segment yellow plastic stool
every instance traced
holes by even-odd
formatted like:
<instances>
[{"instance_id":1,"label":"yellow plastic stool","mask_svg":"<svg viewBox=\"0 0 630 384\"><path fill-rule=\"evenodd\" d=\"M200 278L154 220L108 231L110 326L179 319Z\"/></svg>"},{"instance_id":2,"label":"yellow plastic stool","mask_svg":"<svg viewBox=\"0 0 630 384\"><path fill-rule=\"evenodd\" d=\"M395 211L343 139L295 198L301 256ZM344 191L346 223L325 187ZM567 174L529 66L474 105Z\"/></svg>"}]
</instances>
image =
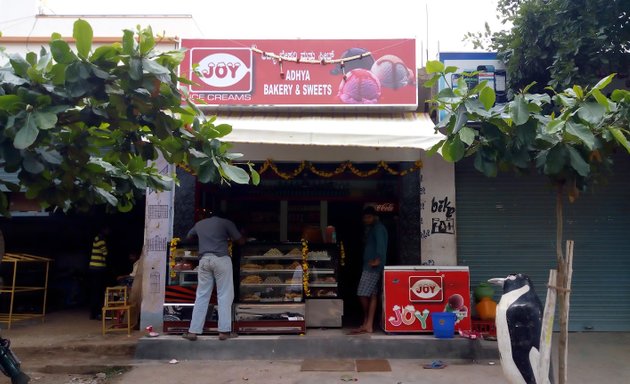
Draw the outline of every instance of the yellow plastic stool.
<instances>
[{"instance_id":1,"label":"yellow plastic stool","mask_svg":"<svg viewBox=\"0 0 630 384\"><path fill-rule=\"evenodd\" d=\"M108 332L125 331L125 329L130 336L132 326L130 312L131 306L128 300L127 286L106 287L104 304L102 311L102 332L104 336ZM112 322L108 325L107 318L110 313Z\"/></svg>"}]
</instances>

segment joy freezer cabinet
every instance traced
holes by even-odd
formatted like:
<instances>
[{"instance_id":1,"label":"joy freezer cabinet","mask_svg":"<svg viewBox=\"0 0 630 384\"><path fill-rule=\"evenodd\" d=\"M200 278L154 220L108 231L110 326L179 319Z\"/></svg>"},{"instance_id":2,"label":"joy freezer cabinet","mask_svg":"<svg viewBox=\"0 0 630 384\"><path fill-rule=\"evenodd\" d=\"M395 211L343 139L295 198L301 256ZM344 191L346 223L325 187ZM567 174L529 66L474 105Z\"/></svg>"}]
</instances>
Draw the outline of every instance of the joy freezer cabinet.
<instances>
[{"instance_id":1,"label":"joy freezer cabinet","mask_svg":"<svg viewBox=\"0 0 630 384\"><path fill-rule=\"evenodd\" d=\"M433 326L430 314L434 312L452 312L456 314L455 330L471 330L470 301L470 280L468 267L460 266L385 266L383 281L383 318L384 330L391 333L402 332L433 332Z\"/></svg>"},{"instance_id":2,"label":"joy freezer cabinet","mask_svg":"<svg viewBox=\"0 0 630 384\"><path fill-rule=\"evenodd\" d=\"M305 307L303 300L302 243L247 243L241 247L241 254L239 262L238 295L238 302L235 306L235 330L240 333L305 333Z\"/></svg>"}]
</instances>

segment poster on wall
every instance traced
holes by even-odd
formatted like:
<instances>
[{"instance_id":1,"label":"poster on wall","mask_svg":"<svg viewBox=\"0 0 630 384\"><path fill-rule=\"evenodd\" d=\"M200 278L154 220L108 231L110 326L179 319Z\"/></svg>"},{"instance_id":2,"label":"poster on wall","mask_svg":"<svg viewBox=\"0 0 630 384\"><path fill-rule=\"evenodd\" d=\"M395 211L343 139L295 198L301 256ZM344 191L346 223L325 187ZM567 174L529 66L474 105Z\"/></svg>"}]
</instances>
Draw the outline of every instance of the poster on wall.
<instances>
[{"instance_id":1,"label":"poster on wall","mask_svg":"<svg viewBox=\"0 0 630 384\"><path fill-rule=\"evenodd\" d=\"M297 106L315 106L372 108L376 106L393 107L413 111L417 106L417 96L415 39L353 40L215 40L183 39L182 47L186 49L186 56L180 67L180 75L194 83L186 86L191 99L201 106L254 106L258 107Z\"/></svg>"},{"instance_id":2,"label":"poster on wall","mask_svg":"<svg viewBox=\"0 0 630 384\"><path fill-rule=\"evenodd\" d=\"M483 81L487 81L489 86L494 89L496 96L496 104L502 104L507 102L507 94L506 81L507 75L504 63L498 59L496 52L439 52L439 60L446 66L454 66L458 68L457 72L452 74L445 79L440 79L438 85L439 91L449 86L456 87L458 80L463 77L468 87L471 88ZM447 113L440 111L440 118L444 117Z\"/></svg>"}]
</instances>

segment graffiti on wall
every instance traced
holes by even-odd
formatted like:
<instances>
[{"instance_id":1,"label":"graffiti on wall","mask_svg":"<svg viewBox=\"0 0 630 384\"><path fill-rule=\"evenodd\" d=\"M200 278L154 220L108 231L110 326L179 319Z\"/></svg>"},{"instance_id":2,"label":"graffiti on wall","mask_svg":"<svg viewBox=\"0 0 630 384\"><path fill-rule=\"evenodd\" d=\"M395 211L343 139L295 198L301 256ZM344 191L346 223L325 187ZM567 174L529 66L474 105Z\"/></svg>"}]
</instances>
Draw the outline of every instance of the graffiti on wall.
<instances>
[{"instance_id":1,"label":"graffiti on wall","mask_svg":"<svg viewBox=\"0 0 630 384\"><path fill-rule=\"evenodd\" d=\"M427 220L426 224L430 225L430 227L425 226L424 217L421 217L421 225L422 227L421 234L423 240L435 234L455 235L455 215L456 209L453 202L448 196L440 197L432 196L430 204L430 220ZM426 206L426 202L425 198L421 198L420 207L422 213L429 213ZM423 191L421 191L421 195L423 195Z\"/></svg>"},{"instance_id":2,"label":"graffiti on wall","mask_svg":"<svg viewBox=\"0 0 630 384\"><path fill-rule=\"evenodd\" d=\"M431 234L455 234L455 226L454 217L455 209L447 195L442 199L436 199L436 197L432 197L431 208L432 217L431 226Z\"/></svg>"}]
</instances>

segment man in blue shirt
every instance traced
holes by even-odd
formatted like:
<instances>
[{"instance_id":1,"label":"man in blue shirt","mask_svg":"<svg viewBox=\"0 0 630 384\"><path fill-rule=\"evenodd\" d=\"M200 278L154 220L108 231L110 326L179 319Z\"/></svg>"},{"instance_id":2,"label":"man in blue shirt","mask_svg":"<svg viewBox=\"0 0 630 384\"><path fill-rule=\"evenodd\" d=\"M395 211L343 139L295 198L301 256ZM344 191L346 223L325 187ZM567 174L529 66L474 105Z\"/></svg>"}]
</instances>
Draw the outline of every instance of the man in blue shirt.
<instances>
[{"instance_id":1,"label":"man in blue shirt","mask_svg":"<svg viewBox=\"0 0 630 384\"><path fill-rule=\"evenodd\" d=\"M241 245L245 240L232 221L222 218L215 214L196 223L194 227L188 233L187 238L198 237L200 259L198 269L198 283L195 302L189 331L181 336L193 342L203 331L203 327L206 317L209 303L215 282L217 286L219 340L225 340L231 337L231 315L234 291L232 263L228 248L229 240L238 241Z\"/></svg>"},{"instance_id":2,"label":"man in blue shirt","mask_svg":"<svg viewBox=\"0 0 630 384\"><path fill-rule=\"evenodd\" d=\"M384 225L380 222L375 210L373 207L369 206L363 210L363 222L366 227L365 244L363 255L363 269L357 292L363 311L364 319L363 324L358 328L350 332L350 334L373 333L373 325L377 304L377 300L378 288L386 260L386 255L388 243L388 234Z\"/></svg>"}]
</instances>

